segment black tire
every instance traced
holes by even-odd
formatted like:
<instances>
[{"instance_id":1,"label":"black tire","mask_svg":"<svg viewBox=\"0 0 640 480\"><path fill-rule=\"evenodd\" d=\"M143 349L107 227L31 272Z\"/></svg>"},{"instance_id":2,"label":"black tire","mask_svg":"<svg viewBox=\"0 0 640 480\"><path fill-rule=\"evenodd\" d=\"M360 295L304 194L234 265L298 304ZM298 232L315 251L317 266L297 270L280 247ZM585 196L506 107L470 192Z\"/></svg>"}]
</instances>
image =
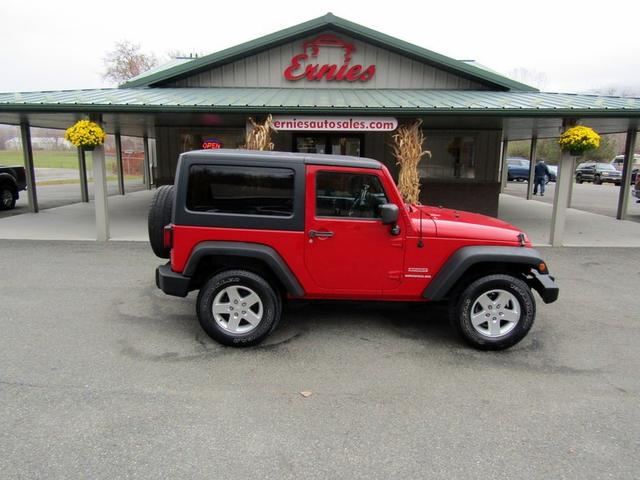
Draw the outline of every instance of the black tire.
<instances>
[{"instance_id":1,"label":"black tire","mask_svg":"<svg viewBox=\"0 0 640 480\"><path fill-rule=\"evenodd\" d=\"M255 273L243 270L227 270L212 276L200 290L197 300L197 313L200 324L205 331L211 338L224 345L236 347L247 347L256 345L263 341L274 329L279 321L282 309L282 301L280 296L267 280ZM232 333L221 325L216 319L212 310L213 302L217 295L227 288L234 286L239 286L240 290L249 289L258 296L262 305L262 315L258 324L251 330L245 333ZM227 326L232 314L230 313L221 319L227 321ZM227 297L231 306L231 297ZM221 298L225 298L225 292ZM233 312L237 316L239 312Z\"/></svg>"},{"instance_id":2,"label":"black tire","mask_svg":"<svg viewBox=\"0 0 640 480\"><path fill-rule=\"evenodd\" d=\"M578 184L582 184L583 182L582 176L581 175L577 175L576 177L576 181Z\"/></svg>"},{"instance_id":3,"label":"black tire","mask_svg":"<svg viewBox=\"0 0 640 480\"><path fill-rule=\"evenodd\" d=\"M171 223L174 197L174 187L171 185L166 185L158 188L155 193L149 209L148 220L148 228L149 240L153 251L159 258L170 258L170 249L164 246L164 227Z\"/></svg>"},{"instance_id":4,"label":"black tire","mask_svg":"<svg viewBox=\"0 0 640 480\"><path fill-rule=\"evenodd\" d=\"M601 177L599 175L595 175L593 183L596 185L601 185L602 183Z\"/></svg>"},{"instance_id":5,"label":"black tire","mask_svg":"<svg viewBox=\"0 0 640 480\"><path fill-rule=\"evenodd\" d=\"M452 300L450 311L452 325L459 335L472 347L482 350L503 350L516 344L524 338L531 328L534 322L536 310L535 300L529 286L523 281L510 275L496 274L479 278L463 289L459 295ZM519 304L519 318L511 329L500 336L492 337L482 334L472 325L471 316L474 312L471 311L476 301L486 293L494 290L503 290L513 295ZM489 317L488 322L495 317ZM503 322L499 320L499 327ZM487 322L487 329L491 326Z\"/></svg>"},{"instance_id":6,"label":"black tire","mask_svg":"<svg viewBox=\"0 0 640 480\"><path fill-rule=\"evenodd\" d=\"M9 210L14 208L18 198L18 194L16 188L10 184L4 183L0 185L0 210Z\"/></svg>"}]
</instances>

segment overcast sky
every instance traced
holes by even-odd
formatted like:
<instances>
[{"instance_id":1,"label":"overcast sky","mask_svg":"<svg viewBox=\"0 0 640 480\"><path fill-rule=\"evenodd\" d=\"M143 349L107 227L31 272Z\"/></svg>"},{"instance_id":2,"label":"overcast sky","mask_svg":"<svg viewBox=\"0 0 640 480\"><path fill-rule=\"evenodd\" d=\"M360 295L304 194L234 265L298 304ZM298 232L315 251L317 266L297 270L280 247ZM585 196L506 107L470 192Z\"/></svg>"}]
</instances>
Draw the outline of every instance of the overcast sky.
<instances>
[{"instance_id":1,"label":"overcast sky","mask_svg":"<svg viewBox=\"0 0 640 480\"><path fill-rule=\"evenodd\" d=\"M640 34L637 27L640 10L640 2L611 0L602 2L556 0L552 1L422 1L410 2L323 0L314 2L269 0L217 1L90 1L56 1L0 0L0 92L108 87L101 77L102 59L118 40L128 39L141 44L143 50L163 57L170 50L211 53L324 14L328 12L456 59L473 59L503 73L523 68L547 76L542 89L549 91L576 92L611 86L624 87L640 92Z\"/></svg>"}]
</instances>

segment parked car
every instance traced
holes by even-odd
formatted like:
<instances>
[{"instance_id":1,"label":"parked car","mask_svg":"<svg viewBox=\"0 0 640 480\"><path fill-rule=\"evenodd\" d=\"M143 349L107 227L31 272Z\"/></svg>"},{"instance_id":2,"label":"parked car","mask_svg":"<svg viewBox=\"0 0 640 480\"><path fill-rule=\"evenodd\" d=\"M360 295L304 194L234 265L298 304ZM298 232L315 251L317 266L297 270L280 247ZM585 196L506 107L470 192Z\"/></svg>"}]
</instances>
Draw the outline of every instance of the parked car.
<instances>
[{"instance_id":1,"label":"parked car","mask_svg":"<svg viewBox=\"0 0 640 480\"><path fill-rule=\"evenodd\" d=\"M597 162L585 162L578 165L576 169L575 178L577 183L592 182L595 184L609 183L613 183L616 185L620 185L622 180L621 177L621 172L617 170L614 166L609 163Z\"/></svg>"},{"instance_id":2,"label":"parked car","mask_svg":"<svg viewBox=\"0 0 640 480\"><path fill-rule=\"evenodd\" d=\"M508 173L508 181L528 181L529 177L530 162L528 159L520 157L511 157L507 159Z\"/></svg>"},{"instance_id":3,"label":"parked car","mask_svg":"<svg viewBox=\"0 0 640 480\"><path fill-rule=\"evenodd\" d=\"M558 167L555 165L547 165L547 166L549 170L549 174L547 177L547 183L551 182L555 182L557 181L557 177Z\"/></svg>"},{"instance_id":4,"label":"parked car","mask_svg":"<svg viewBox=\"0 0 640 480\"><path fill-rule=\"evenodd\" d=\"M640 170L640 154L634 154L632 165L631 184L634 185L636 181L637 175ZM618 155L610 162L618 171L622 172L624 161L624 155Z\"/></svg>"},{"instance_id":5,"label":"parked car","mask_svg":"<svg viewBox=\"0 0 640 480\"><path fill-rule=\"evenodd\" d=\"M148 224L151 247L158 257L171 259L156 269L156 285L167 294L184 297L192 290L199 290L196 307L201 326L212 338L225 345L240 347L258 344L273 331L281 315L283 302L292 299L335 299L365 301L448 301L450 318L457 332L473 347L488 350L506 349L523 339L533 324L536 308L532 290L536 290L546 304L557 300L559 290L544 261L521 230L500 220L473 213L421 205L405 204L387 168L376 160L346 156L219 149L185 152L178 159L175 185L158 187L150 207Z\"/></svg>"},{"instance_id":6,"label":"parked car","mask_svg":"<svg viewBox=\"0 0 640 480\"><path fill-rule=\"evenodd\" d=\"M6 210L13 209L19 197L19 192L26 189L26 175L24 167L20 166L12 166L10 167L0 166L0 210Z\"/></svg>"}]
</instances>

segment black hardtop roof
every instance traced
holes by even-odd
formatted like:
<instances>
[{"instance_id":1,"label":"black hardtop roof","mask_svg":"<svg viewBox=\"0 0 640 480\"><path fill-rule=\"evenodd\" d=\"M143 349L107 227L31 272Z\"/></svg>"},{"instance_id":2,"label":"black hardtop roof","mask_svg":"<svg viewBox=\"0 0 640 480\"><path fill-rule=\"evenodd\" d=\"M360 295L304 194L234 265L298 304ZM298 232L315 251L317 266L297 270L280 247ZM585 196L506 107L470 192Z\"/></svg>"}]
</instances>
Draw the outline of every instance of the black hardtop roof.
<instances>
[{"instance_id":1,"label":"black hardtop roof","mask_svg":"<svg viewBox=\"0 0 640 480\"><path fill-rule=\"evenodd\" d=\"M181 157L207 162L215 162L223 160L243 162L244 161L263 161L267 163L271 161L278 160L296 162L305 164L337 166L363 168L382 169L382 164L375 160L367 158L328 154L318 154L272 151L245 150L243 149L217 149L213 150L196 150L183 153Z\"/></svg>"}]
</instances>

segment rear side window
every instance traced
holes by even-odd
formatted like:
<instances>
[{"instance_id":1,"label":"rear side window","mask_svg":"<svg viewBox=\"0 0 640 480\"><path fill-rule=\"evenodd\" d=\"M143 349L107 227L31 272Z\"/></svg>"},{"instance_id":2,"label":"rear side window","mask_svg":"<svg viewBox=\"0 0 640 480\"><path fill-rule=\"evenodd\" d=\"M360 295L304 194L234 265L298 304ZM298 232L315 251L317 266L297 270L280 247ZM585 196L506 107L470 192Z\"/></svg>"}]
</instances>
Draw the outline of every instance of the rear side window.
<instances>
[{"instance_id":1,"label":"rear side window","mask_svg":"<svg viewBox=\"0 0 640 480\"><path fill-rule=\"evenodd\" d=\"M277 216L288 217L293 215L294 183L294 171L286 168L249 167L237 166L208 165L194 165L190 166L187 192L187 208L192 211L242 215Z\"/></svg>"},{"instance_id":2,"label":"rear side window","mask_svg":"<svg viewBox=\"0 0 640 480\"><path fill-rule=\"evenodd\" d=\"M316 217L323 217L380 218L379 206L388 202L385 193L378 177L374 175L324 171L316 174Z\"/></svg>"}]
</instances>

